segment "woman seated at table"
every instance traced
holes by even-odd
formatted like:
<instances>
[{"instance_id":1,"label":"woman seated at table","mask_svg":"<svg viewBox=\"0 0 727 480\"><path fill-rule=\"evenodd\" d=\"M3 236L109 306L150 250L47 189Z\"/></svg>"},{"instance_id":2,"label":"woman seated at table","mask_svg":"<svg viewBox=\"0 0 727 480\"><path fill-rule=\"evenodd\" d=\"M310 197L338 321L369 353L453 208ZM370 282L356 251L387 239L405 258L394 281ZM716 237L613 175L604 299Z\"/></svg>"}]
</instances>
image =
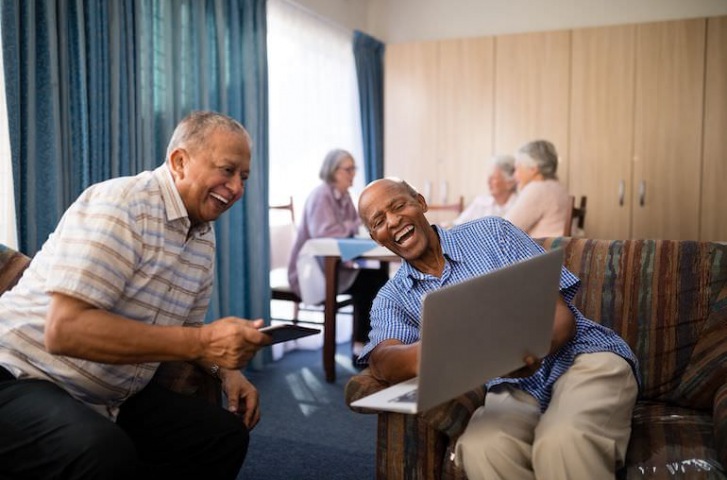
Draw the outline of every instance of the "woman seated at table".
<instances>
[{"instance_id":1,"label":"woman seated at table","mask_svg":"<svg viewBox=\"0 0 727 480\"><path fill-rule=\"evenodd\" d=\"M525 144L518 150L515 156L515 177L517 181L518 197L514 204L504 217L532 237L537 238L563 235L569 211L572 207L569 194L565 187L559 182L556 174L558 163L557 151L551 142L544 140L536 140Z\"/></svg>"},{"instance_id":2,"label":"woman seated at table","mask_svg":"<svg viewBox=\"0 0 727 480\"><path fill-rule=\"evenodd\" d=\"M517 196L516 191L517 184L513 175L515 168L515 158L511 155L496 155L491 158L491 165L488 180L489 193L477 196L469 206L453 221L453 225L458 225L468 221L488 216L504 216L514 203Z\"/></svg>"},{"instance_id":3,"label":"woman seated at table","mask_svg":"<svg viewBox=\"0 0 727 480\"><path fill-rule=\"evenodd\" d=\"M341 149L334 149L325 156L319 175L323 183L314 189L307 198L302 218L292 250L288 267L288 276L290 287L296 294L301 295L297 265L299 253L306 241L313 238L340 238L353 237L358 233L361 223L349 192L356 173L355 161L350 153ZM370 327L369 314L373 300L380 287L389 279L387 273L378 269L354 268L355 264L348 262L341 265L339 272L339 293L350 294L353 300L353 314L354 324L352 353L355 361L367 340Z\"/></svg>"}]
</instances>

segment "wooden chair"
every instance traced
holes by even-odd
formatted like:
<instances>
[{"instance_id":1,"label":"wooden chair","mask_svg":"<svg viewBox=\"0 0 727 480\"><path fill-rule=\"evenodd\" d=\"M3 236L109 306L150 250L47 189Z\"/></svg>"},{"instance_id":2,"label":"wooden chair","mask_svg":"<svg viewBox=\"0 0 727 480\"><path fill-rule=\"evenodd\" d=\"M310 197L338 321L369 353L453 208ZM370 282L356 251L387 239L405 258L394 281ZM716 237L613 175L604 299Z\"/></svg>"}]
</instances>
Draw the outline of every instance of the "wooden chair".
<instances>
[{"instance_id":1,"label":"wooden chair","mask_svg":"<svg viewBox=\"0 0 727 480\"><path fill-rule=\"evenodd\" d=\"M460 195L457 202L445 204L428 204L428 210L437 212L442 211L450 211L456 213L457 215L461 214L464 209L464 196Z\"/></svg>"},{"instance_id":2,"label":"wooden chair","mask_svg":"<svg viewBox=\"0 0 727 480\"><path fill-rule=\"evenodd\" d=\"M282 218L282 223L271 223L270 230L270 276L271 300L289 301L294 303L293 322L297 322L301 300L299 296L291 289L287 279L287 273L288 263L296 235L295 213L292 195L287 203L270 205L269 209L273 212L277 211L286 214L290 218Z\"/></svg>"},{"instance_id":3,"label":"wooden chair","mask_svg":"<svg viewBox=\"0 0 727 480\"><path fill-rule=\"evenodd\" d=\"M455 203L438 204L434 203L432 204L428 204L428 211L426 216L431 223L438 224L445 227L450 226L453 220L461 214L464 209L464 197L460 195L458 199Z\"/></svg>"},{"instance_id":4,"label":"wooden chair","mask_svg":"<svg viewBox=\"0 0 727 480\"><path fill-rule=\"evenodd\" d=\"M570 195L571 205L564 228L564 236L572 236L573 225L574 223L579 231L583 231L585 223L585 219L587 199L587 196L581 196L579 206L575 207L575 196Z\"/></svg>"},{"instance_id":5,"label":"wooden chair","mask_svg":"<svg viewBox=\"0 0 727 480\"><path fill-rule=\"evenodd\" d=\"M287 270L291 252L297 233L293 200L292 195L287 203L270 205L269 210L287 212L289 219L281 224L270 224L270 248L271 256L270 260L271 270L270 275L271 299L276 300L293 302L294 306L293 315L291 321L295 323L301 322L299 315L301 309L302 299L291 288L287 279ZM337 311L347 306L352 305L353 301L350 295L339 295L336 304ZM322 321L303 321L303 323L313 323L320 324Z\"/></svg>"}]
</instances>

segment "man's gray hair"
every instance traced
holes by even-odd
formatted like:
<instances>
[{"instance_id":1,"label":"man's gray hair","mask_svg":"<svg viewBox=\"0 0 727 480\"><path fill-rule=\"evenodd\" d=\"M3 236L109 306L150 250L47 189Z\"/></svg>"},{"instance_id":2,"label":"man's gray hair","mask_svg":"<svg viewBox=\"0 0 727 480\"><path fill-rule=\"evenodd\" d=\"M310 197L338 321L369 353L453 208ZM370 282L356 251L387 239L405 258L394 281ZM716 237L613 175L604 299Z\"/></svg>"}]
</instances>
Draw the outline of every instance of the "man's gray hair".
<instances>
[{"instance_id":1,"label":"man's gray hair","mask_svg":"<svg viewBox=\"0 0 727 480\"><path fill-rule=\"evenodd\" d=\"M233 133L238 133L243 136L251 147L251 139L246 129L236 120L226 115L217 112L209 111L196 111L191 113L181 120L175 129L169 142L166 153L167 160L173 151L178 148L192 149L205 145L211 132L218 129L225 129Z\"/></svg>"}]
</instances>

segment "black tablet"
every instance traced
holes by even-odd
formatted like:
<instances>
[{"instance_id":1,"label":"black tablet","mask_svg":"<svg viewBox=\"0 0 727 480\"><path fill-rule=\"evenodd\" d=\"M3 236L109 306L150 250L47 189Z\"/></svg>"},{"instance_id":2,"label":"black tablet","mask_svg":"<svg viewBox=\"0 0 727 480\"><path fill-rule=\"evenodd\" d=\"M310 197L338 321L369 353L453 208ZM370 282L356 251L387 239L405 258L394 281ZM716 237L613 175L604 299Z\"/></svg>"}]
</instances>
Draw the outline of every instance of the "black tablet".
<instances>
[{"instance_id":1,"label":"black tablet","mask_svg":"<svg viewBox=\"0 0 727 480\"><path fill-rule=\"evenodd\" d=\"M267 326L258 330L272 336L272 344L288 341L303 337L320 333L320 329L305 327L293 324L277 324L279 325Z\"/></svg>"}]
</instances>

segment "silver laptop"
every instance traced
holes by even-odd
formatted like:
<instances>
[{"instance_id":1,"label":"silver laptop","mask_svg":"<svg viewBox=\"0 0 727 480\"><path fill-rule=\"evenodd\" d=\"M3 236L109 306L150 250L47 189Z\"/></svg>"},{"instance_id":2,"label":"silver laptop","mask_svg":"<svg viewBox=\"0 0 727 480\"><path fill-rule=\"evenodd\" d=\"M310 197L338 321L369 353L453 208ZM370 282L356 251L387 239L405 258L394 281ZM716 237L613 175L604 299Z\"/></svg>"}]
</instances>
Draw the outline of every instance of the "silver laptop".
<instances>
[{"instance_id":1,"label":"silver laptop","mask_svg":"<svg viewBox=\"0 0 727 480\"><path fill-rule=\"evenodd\" d=\"M419 376L353 402L351 406L413 414L436 406L485 383L490 379L507 374L523 366L523 359L529 354L541 358L549 352L563 260L563 251L558 249L459 283L441 288L426 295L423 300L419 364Z\"/></svg>"}]
</instances>

